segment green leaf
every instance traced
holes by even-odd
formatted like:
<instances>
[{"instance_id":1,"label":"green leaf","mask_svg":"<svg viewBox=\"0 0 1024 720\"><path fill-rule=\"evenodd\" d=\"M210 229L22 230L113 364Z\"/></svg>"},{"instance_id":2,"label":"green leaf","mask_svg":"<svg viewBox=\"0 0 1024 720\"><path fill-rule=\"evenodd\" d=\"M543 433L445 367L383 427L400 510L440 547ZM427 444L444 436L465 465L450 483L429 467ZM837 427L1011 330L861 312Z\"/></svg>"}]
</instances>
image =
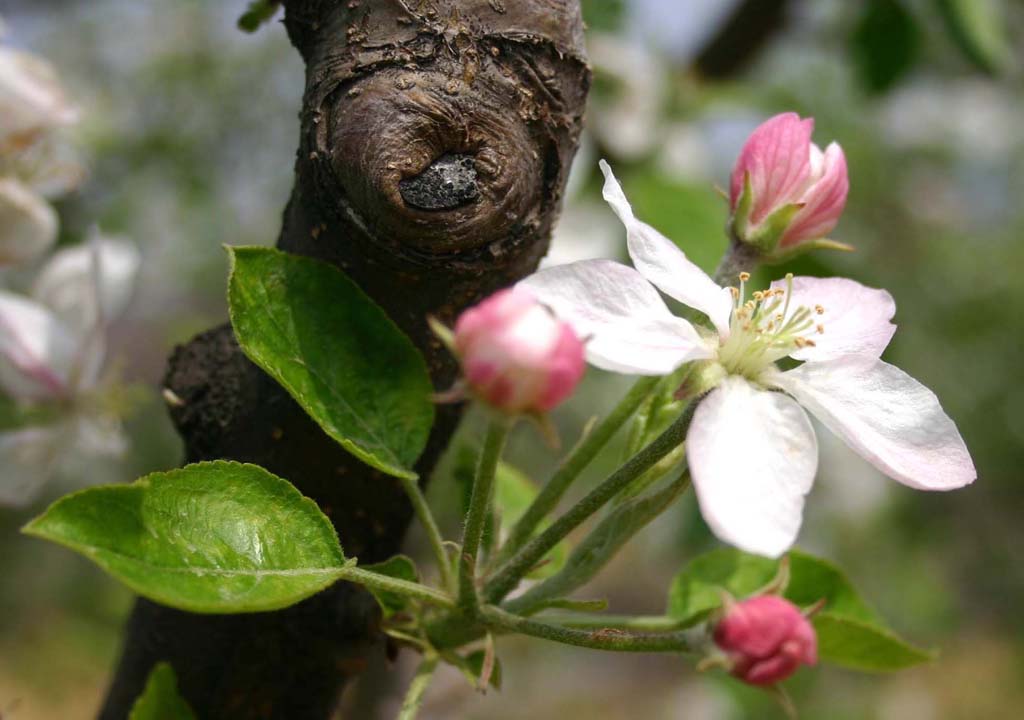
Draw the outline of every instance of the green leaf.
<instances>
[{"instance_id":1,"label":"green leaf","mask_svg":"<svg viewBox=\"0 0 1024 720\"><path fill-rule=\"evenodd\" d=\"M237 24L240 29L246 32L251 33L255 32L261 25L269 21L276 13L280 5L280 0L253 0L239 19Z\"/></svg>"},{"instance_id":2,"label":"green leaf","mask_svg":"<svg viewBox=\"0 0 1024 720\"><path fill-rule=\"evenodd\" d=\"M893 87L912 67L918 56L921 33L916 20L906 8L901 0L869 0L862 5L862 10L850 40L850 51L861 83L870 93L881 93Z\"/></svg>"},{"instance_id":3,"label":"green leaf","mask_svg":"<svg viewBox=\"0 0 1024 720\"><path fill-rule=\"evenodd\" d=\"M407 555L397 555L383 562L360 567L366 570L390 577L413 582L419 582L419 575L414 562ZM381 608L386 619L396 613L401 612L409 606L409 600L408 596L371 587L366 587L374 596Z\"/></svg>"},{"instance_id":4,"label":"green leaf","mask_svg":"<svg viewBox=\"0 0 1024 720\"><path fill-rule=\"evenodd\" d=\"M326 432L359 459L380 470L399 477L416 478L410 468L424 448L433 420L432 387L422 355L386 314L343 273L329 264L267 248L230 247L231 265L228 295L231 320L241 348L251 360L279 382Z\"/></svg>"},{"instance_id":5,"label":"green leaf","mask_svg":"<svg viewBox=\"0 0 1024 720\"><path fill-rule=\"evenodd\" d=\"M866 604L840 569L827 561L796 550L789 552L790 580L784 596L798 606L807 607L825 598L824 611L816 615L813 622L819 638L819 655L822 660L854 669L876 671L894 670L931 660L932 654L906 643L887 628L881 618ZM722 605L722 589L739 599L748 596L762 588L774 579L779 569L778 561L745 553L734 549L718 549L692 560L676 577L670 589L667 614L685 625L696 624Z\"/></svg>"},{"instance_id":6,"label":"green leaf","mask_svg":"<svg viewBox=\"0 0 1024 720\"><path fill-rule=\"evenodd\" d=\"M162 662L155 665L148 678L143 692L134 703L129 715L129 720L196 720L194 713L178 692L176 676L170 663Z\"/></svg>"},{"instance_id":7,"label":"green leaf","mask_svg":"<svg viewBox=\"0 0 1024 720\"><path fill-rule=\"evenodd\" d=\"M1013 59L1013 51L1009 38L1005 6L1001 0L937 0L939 8L951 36L966 57L978 67L988 73L996 74L1006 69Z\"/></svg>"},{"instance_id":8,"label":"green leaf","mask_svg":"<svg viewBox=\"0 0 1024 720\"><path fill-rule=\"evenodd\" d=\"M818 637L819 656L822 661L861 671L880 672L894 671L933 660L936 653L920 649L908 644L890 631L877 625L824 611L812 620Z\"/></svg>"},{"instance_id":9,"label":"green leaf","mask_svg":"<svg viewBox=\"0 0 1024 720\"><path fill-rule=\"evenodd\" d=\"M346 561L332 525L312 500L304 497L291 484L254 465L217 461L190 465L181 469L150 474L130 485L100 486L63 497L25 527L22 532L61 544L85 556L138 593L163 604L193 612L228 613L267 611L289 606L331 585L343 573Z\"/></svg>"}]
</instances>

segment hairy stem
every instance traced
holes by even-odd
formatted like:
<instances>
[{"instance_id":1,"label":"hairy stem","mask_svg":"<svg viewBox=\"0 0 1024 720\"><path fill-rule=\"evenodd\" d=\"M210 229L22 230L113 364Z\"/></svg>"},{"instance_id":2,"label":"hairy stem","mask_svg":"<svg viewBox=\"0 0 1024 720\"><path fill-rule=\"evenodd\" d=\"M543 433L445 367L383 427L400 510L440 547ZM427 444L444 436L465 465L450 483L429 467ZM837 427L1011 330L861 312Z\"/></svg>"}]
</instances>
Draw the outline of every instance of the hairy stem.
<instances>
[{"instance_id":1,"label":"hairy stem","mask_svg":"<svg viewBox=\"0 0 1024 720\"><path fill-rule=\"evenodd\" d=\"M555 507L570 486L612 437L633 414L654 389L660 378L656 377L641 377L610 413L572 450L511 530L508 538L496 557L498 562L504 562L520 549L533 534L539 524Z\"/></svg>"},{"instance_id":2,"label":"hairy stem","mask_svg":"<svg viewBox=\"0 0 1024 720\"><path fill-rule=\"evenodd\" d=\"M489 423L473 484L463 536L462 549L462 560L459 564L459 606L465 610L472 610L477 605L475 588L477 560L486 520L490 513L496 472L505 444L510 426L510 419L503 417L496 417Z\"/></svg>"},{"instance_id":3,"label":"hairy stem","mask_svg":"<svg viewBox=\"0 0 1024 720\"><path fill-rule=\"evenodd\" d=\"M415 513L426 533L439 568L442 587L449 591L455 591L454 578L452 572L452 565L444 545L444 541L439 528L417 480L406 478L401 478L403 487L411 503Z\"/></svg>"},{"instance_id":4,"label":"hairy stem","mask_svg":"<svg viewBox=\"0 0 1024 720\"><path fill-rule=\"evenodd\" d=\"M417 715L422 704L425 693L432 679L438 663L438 656L431 654L423 658L409 687L396 720L414 720Z\"/></svg>"},{"instance_id":5,"label":"hairy stem","mask_svg":"<svg viewBox=\"0 0 1024 720\"><path fill-rule=\"evenodd\" d=\"M517 633L570 645L592 649L619 652L690 652L695 646L696 633L691 631L657 632L651 633L633 632L607 627L591 630L586 630L561 626L522 617L485 604L480 610L481 619L492 629L510 633Z\"/></svg>"},{"instance_id":6,"label":"hairy stem","mask_svg":"<svg viewBox=\"0 0 1024 720\"><path fill-rule=\"evenodd\" d=\"M496 572L484 589L485 603L499 603L516 585L523 576L566 536L601 508L619 492L684 441L697 402L693 402L658 438L630 459L596 488L525 546Z\"/></svg>"},{"instance_id":7,"label":"hairy stem","mask_svg":"<svg viewBox=\"0 0 1024 720\"><path fill-rule=\"evenodd\" d=\"M425 585L385 575L354 566L344 569L341 575L341 579L375 589L399 594L445 608L455 608L455 603L452 597L443 592Z\"/></svg>"}]
</instances>

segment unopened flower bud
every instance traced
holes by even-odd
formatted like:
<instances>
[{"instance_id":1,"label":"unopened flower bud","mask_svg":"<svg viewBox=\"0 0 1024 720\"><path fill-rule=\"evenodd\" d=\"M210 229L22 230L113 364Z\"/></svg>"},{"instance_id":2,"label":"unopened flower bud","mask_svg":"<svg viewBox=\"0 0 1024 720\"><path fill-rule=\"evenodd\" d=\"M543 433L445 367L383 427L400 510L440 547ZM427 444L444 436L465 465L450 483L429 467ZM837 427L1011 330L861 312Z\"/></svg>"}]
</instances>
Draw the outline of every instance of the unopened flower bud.
<instances>
[{"instance_id":1,"label":"unopened flower bud","mask_svg":"<svg viewBox=\"0 0 1024 720\"><path fill-rule=\"evenodd\" d=\"M725 653L732 674L746 683L759 686L772 685L790 677L802 664L811 665L817 663L817 639L812 625L797 607L785 599L772 595L762 595L729 605L725 615L714 628L713 637L718 648Z\"/></svg>"},{"instance_id":2,"label":"unopened flower bud","mask_svg":"<svg viewBox=\"0 0 1024 720\"><path fill-rule=\"evenodd\" d=\"M730 203L732 213L731 226L738 239L768 253L791 250L800 245L817 241L823 246L844 247L824 240L835 227L845 206L849 185L845 156L839 145L833 142L823 151L810 140L814 124L812 118L802 119L795 113L784 113L769 119L753 131L741 151L731 176Z\"/></svg>"},{"instance_id":3,"label":"unopened flower bud","mask_svg":"<svg viewBox=\"0 0 1024 720\"><path fill-rule=\"evenodd\" d=\"M474 393L492 406L510 413L539 413L548 411L568 397L574 390L585 370L583 344L568 324L557 319L525 289L513 288L499 291L465 312L459 317L454 330L454 348L461 361L465 382Z\"/></svg>"}]
</instances>

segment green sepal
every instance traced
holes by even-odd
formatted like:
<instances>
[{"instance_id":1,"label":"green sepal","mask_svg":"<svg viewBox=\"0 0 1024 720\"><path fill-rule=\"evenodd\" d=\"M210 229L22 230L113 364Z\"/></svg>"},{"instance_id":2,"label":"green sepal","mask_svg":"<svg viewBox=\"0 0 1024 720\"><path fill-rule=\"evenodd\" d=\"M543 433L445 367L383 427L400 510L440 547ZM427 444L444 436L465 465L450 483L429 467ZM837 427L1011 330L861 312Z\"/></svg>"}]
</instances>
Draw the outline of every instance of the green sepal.
<instances>
[{"instance_id":1,"label":"green sepal","mask_svg":"<svg viewBox=\"0 0 1024 720\"><path fill-rule=\"evenodd\" d=\"M748 229L750 211L753 199L753 194L750 179L749 171L744 173L743 187L731 220L732 233L735 238L745 241Z\"/></svg>"},{"instance_id":2,"label":"green sepal","mask_svg":"<svg viewBox=\"0 0 1024 720\"><path fill-rule=\"evenodd\" d=\"M479 681L483 670L483 666L486 654L484 650L476 650L464 656L451 651L443 651L440 655L444 661L460 670L471 686L478 689ZM500 691L502 686L502 672L500 659L495 657L489 683L494 689Z\"/></svg>"},{"instance_id":3,"label":"green sepal","mask_svg":"<svg viewBox=\"0 0 1024 720\"><path fill-rule=\"evenodd\" d=\"M795 217L804 207L805 203L792 203L781 206L771 214L754 230L743 240L748 244L754 247L763 255L767 255L773 253Z\"/></svg>"},{"instance_id":4,"label":"green sepal","mask_svg":"<svg viewBox=\"0 0 1024 720\"><path fill-rule=\"evenodd\" d=\"M854 246L827 238L821 238L813 240L803 241L791 247L783 249L778 249L774 252L763 256L762 263L769 265L777 265L787 263L809 252L816 250L831 250L845 252L855 252L856 248Z\"/></svg>"}]
</instances>

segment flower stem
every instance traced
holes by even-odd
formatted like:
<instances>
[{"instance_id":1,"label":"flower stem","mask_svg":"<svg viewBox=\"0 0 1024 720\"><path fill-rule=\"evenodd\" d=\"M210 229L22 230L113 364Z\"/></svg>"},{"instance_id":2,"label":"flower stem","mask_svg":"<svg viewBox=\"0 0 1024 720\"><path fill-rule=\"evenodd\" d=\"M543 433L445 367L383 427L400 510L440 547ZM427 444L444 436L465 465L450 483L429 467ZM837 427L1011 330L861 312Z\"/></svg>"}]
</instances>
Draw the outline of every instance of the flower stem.
<instances>
[{"instance_id":1,"label":"flower stem","mask_svg":"<svg viewBox=\"0 0 1024 720\"><path fill-rule=\"evenodd\" d=\"M666 430L642 450L625 463L602 483L527 544L499 569L487 584L484 591L485 602L491 604L499 602L514 588L521 578L567 535L600 509L619 492L684 441L697 401L689 405Z\"/></svg>"},{"instance_id":2,"label":"flower stem","mask_svg":"<svg viewBox=\"0 0 1024 720\"><path fill-rule=\"evenodd\" d=\"M425 693L432 679L435 670L438 664L438 657L433 653L425 656L418 668L409 687L396 720L414 720L422 704Z\"/></svg>"},{"instance_id":3,"label":"flower stem","mask_svg":"<svg viewBox=\"0 0 1024 720\"><path fill-rule=\"evenodd\" d=\"M755 248L732 237L729 247L719 263L713 276L714 281L720 286L728 286L736 282L737 277L741 271L753 272L762 260L762 256Z\"/></svg>"},{"instance_id":4,"label":"flower stem","mask_svg":"<svg viewBox=\"0 0 1024 720\"><path fill-rule=\"evenodd\" d=\"M343 569L340 574L340 579L363 585L369 588L391 592L450 609L455 607L455 602L451 596L441 591L422 584L396 578L360 568L356 566L350 566Z\"/></svg>"},{"instance_id":5,"label":"flower stem","mask_svg":"<svg viewBox=\"0 0 1024 720\"><path fill-rule=\"evenodd\" d=\"M511 423L509 419L504 417L498 417L490 420L473 484L464 530L462 546L462 557L459 566L459 585L458 606L464 610L473 610L477 603L475 585L477 558L486 521L490 510L496 471L506 440Z\"/></svg>"},{"instance_id":6,"label":"flower stem","mask_svg":"<svg viewBox=\"0 0 1024 720\"><path fill-rule=\"evenodd\" d=\"M586 630L561 626L521 617L489 605L480 608L481 619L493 629L505 632L523 634L565 644L599 650L623 652L687 652L693 648L693 633L680 631L646 633L625 631L617 628L605 627Z\"/></svg>"},{"instance_id":7,"label":"flower stem","mask_svg":"<svg viewBox=\"0 0 1024 720\"><path fill-rule=\"evenodd\" d=\"M455 591L454 579L451 562L444 545L444 541L438 526L417 480L403 477L401 481L404 489L414 509L415 513L426 533L438 564L442 587L451 592Z\"/></svg>"},{"instance_id":8,"label":"flower stem","mask_svg":"<svg viewBox=\"0 0 1024 720\"><path fill-rule=\"evenodd\" d=\"M512 528L508 538L496 557L498 563L506 561L530 539L539 524L554 508L570 486L587 466L650 394L659 381L659 377L641 377L610 413L570 452L518 521Z\"/></svg>"},{"instance_id":9,"label":"flower stem","mask_svg":"<svg viewBox=\"0 0 1024 720\"><path fill-rule=\"evenodd\" d=\"M645 616L613 615L597 613L573 612L563 612L553 613L544 616L544 621L566 628L583 629L601 629L605 628L652 633L674 632L684 628L678 619L667 616Z\"/></svg>"}]
</instances>

